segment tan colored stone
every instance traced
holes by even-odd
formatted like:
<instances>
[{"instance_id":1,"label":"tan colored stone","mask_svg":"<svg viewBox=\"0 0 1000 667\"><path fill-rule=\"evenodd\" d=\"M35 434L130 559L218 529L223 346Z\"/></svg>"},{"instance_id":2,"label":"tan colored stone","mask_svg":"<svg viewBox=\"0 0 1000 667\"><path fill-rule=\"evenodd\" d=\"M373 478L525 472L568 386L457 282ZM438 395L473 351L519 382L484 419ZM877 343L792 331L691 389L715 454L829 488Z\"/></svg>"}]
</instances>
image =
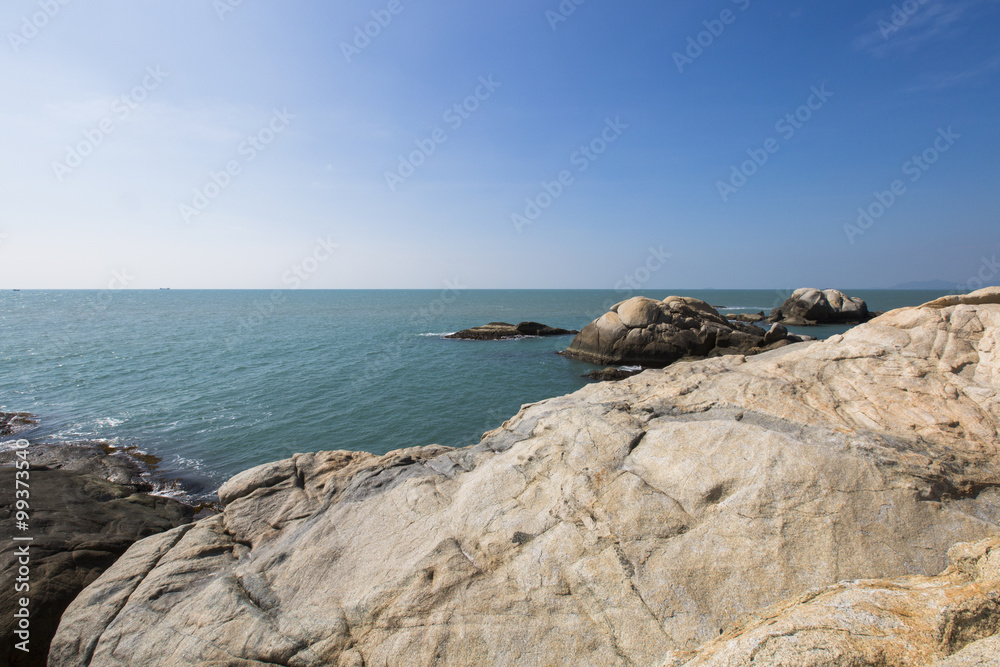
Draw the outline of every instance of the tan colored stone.
<instances>
[{"instance_id":1,"label":"tan colored stone","mask_svg":"<svg viewBox=\"0 0 1000 667\"><path fill-rule=\"evenodd\" d=\"M737 620L776 604L833 627L839 600L884 606L846 609L836 622L848 628L867 621L890 632L897 607L922 619L921 603L947 609L948 586L978 586L970 568L952 570L953 581L912 580L906 596L881 583L857 591L836 582L932 575L947 567L949 546L995 538L1000 524L1000 356L1000 298L977 293L952 305L897 310L827 341L792 345L757 356L735 355L671 366L530 405L468 449L418 448L379 456L341 452L306 454L244 473L223 486L224 514L137 544L69 606L53 644L54 665L282 664L287 665L658 665L697 650L729 627L725 641L750 641L753 626ZM840 662L822 634L801 633L800 639L833 664L882 664L876 639L858 638L855 663ZM977 625L967 637L971 642L987 630ZM957 564L983 559L958 553ZM913 660L931 659L916 645ZM751 634L732 634L739 621Z\"/></svg>"}]
</instances>

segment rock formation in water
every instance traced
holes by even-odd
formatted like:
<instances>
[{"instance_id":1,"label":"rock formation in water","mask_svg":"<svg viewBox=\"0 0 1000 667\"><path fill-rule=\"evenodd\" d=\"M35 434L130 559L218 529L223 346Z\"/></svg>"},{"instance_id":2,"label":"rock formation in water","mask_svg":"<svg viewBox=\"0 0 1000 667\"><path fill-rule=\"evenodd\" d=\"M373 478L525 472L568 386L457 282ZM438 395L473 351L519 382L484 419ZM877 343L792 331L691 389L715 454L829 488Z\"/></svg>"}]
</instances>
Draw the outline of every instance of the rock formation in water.
<instances>
[{"instance_id":1,"label":"rock formation in water","mask_svg":"<svg viewBox=\"0 0 1000 667\"><path fill-rule=\"evenodd\" d=\"M450 339L481 340L499 340L538 336L556 336L571 335L579 333L579 331L557 328L535 322L522 322L516 325L502 322L493 322L486 325L467 329L445 336Z\"/></svg>"},{"instance_id":2,"label":"rock formation in water","mask_svg":"<svg viewBox=\"0 0 1000 667\"><path fill-rule=\"evenodd\" d=\"M852 298L840 291L832 289L822 290L810 288L802 288L793 292L792 296L784 302L782 306L773 310L767 320L774 322L781 322L787 325L804 326L823 324L852 324L866 322L876 315L869 312L865 301L859 298Z\"/></svg>"},{"instance_id":3,"label":"rock formation in water","mask_svg":"<svg viewBox=\"0 0 1000 667\"><path fill-rule=\"evenodd\" d=\"M12 436L35 427L38 422L33 416L27 413L12 413L0 412L0 437Z\"/></svg>"},{"instance_id":4,"label":"rock formation in water","mask_svg":"<svg viewBox=\"0 0 1000 667\"><path fill-rule=\"evenodd\" d=\"M597 364L618 364L663 367L682 359L700 358L731 354L751 354L801 341L782 328L783 336L764 339L769 334L759 327L727 320L706 302L694 298L671 296L662 301L641 297L634 297L613 306L609 312L587 325L563 354L569 357Z\"/></svg>"},{"instance_id":5,"label":"rock formation in water","mask_svg":"<svg viewBox=\"0 0 1000 667\"><path fill-rule=\"evenodd\" d=\"M905 658L915 664L966 665L993 645L973 642L996 631L996 588L987 593L997 558L990 542L953 551L957 568L940 580L909 579L871 584L854 580L936 575L948 566L951 546L997 539L1000 515L1000 288L888 313L841 336L752 356L732 355L672 366L523 407L518 414L468 449L425 447L376 455L347 452L303 454L241 473L220 488L224 513L140 541L74 601L64 615L52 647L53 665L144 666L212 663L235 665L541 665L545 664L672 665L685 660L742 666L757 650L782 655L815 641L814 664L889 665L899 643L865 627L905 636L908 627L944 628L941 640L923 641ZM792 634L766 639L772 619ZM839 650L861 658L839 663ZM937 609L953 620L938 623Z\"/></svg>"}]
</instances>

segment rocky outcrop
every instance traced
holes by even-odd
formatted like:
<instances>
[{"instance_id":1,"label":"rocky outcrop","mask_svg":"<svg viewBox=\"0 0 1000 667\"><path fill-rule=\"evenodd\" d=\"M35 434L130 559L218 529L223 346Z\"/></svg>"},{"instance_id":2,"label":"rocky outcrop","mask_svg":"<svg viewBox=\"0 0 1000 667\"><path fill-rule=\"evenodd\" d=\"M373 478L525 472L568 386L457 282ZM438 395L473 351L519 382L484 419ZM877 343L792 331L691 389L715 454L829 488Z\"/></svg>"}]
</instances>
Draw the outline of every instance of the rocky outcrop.
<instances>
[{"instance_id":1,"label":"rocky outcrop","mask_svg":"<svg viewBox=\"0 0 1000 667\"><path fill-rule=\"evenodd\" d=\"M840 336L752 356L730 355L648 371L626 380L589 385L574 394L530 405L469 449L417 448L380 456L353 452L303 454L242 473L220 488L223 514L140 541L69 606L52 646L53 664L119 666L198 664L291 665L435 664L440 665L656 665L746 626L739 619L785 600L834 600L836 582L936 574L947 567L950 546L997 538L1000 513L1000 288L954 302L895 311ZM984 625L963 636L970 618L979 618L979 597L970 594L967 613L954 606L952 637L936 654L954 664L989 648L965 643L985 634ZM955 562L994 563L978 546ZM893 665L873 652L871 660L825 664ZM833 603L822 613L851 615ZM967 586L986 585L970 573Z\"/></svg>"},{"instance_id":2,"label":"rocky outcrop","mask_svg":"<svg viewBox=\"0 0 1000 667\"><path fill-rule=\"evenodd\" d=\"M700 358L731 354L752 354L802 340L786 334L779 340L765 341L766 332L759 327L729 321L708 304L695 298L672 296L660 301L642 297L634 297L612 307L610 311L585 327L563 354L568 357L598 364L638 365L661 368L682 359Z\"/></svg>"},{"instance_id":3,"label":"rocky outcrop","mask_svg":"<svg viewBox=\"0 0 1000 667\"><path fill-rule=\"evenodd\" d=\"M1000 664L1000 572L1000 537L977 542L956 545L949 553L953 564L939 576L914 576L888 580L866 580L847 582L809 591L798 598L755 613L728 628L723 636L691 653L673 652L663 662L664 667L726 667L752 664L821 667L829 665L933 665L937 667Z\"/></svg>"},{"instance_id":4,"label":"rocky outcrop","mask_svg":"<svg viewBox=\"0 0 1000 667\"><path fill-rule=\"evenodd\" d=\"M868 321L876 315L869 312L865 301L859 298L852 298L840 291L832 289L822 290L810 288L802 288L793 292L792 296L784 302L782 306L773 310L767 320L774 322L781 322L787 325L804 326L823 324L854 324Z\"/></svg>"},{"instance_id":5,"label":"rocky outcrop","mask_svg":"<svg viewBox=\"0 0 1000 667\"><path fill-rule=\"evenodd\" d=\"M2 452L0 472L0 572L6 584L0 592L0 634L6 639L0 646L0 665L45 666L48 647L62 613L73 599L121 556L136 540L189 523L195 509L174 500L140 493L150 487L141 478L141 471L125 458L111 456L98 447L79 447L33 444L27 448L29 505L28 530L17 532L14 521L16 497L15 470L12 466L17 457L16 452ZM14 613L22 596L30 599L30 652L26 654L14 648ZM27 578L30 590L18 592L13 589L23 556L16 551L27 543L11 540L15 535L33 537L29 544L30 573ZM105 473L118 482L103 478Z\"/></svg>"},{"instance_id":6,"label":"rocky outcrop","mask_svg":"<svg viewBox=\"0 0 1000 667\"><path fill-rule=\"evenodd\" d=\"M33 416L27 413L10 413L0 412L0 437L6 437L11 436L35 427L38 422Z\"/></svg>"},{"instance_id":7,"label":"rocky outcrop","mask_svg":"<svg viewBox=\"0 0 1000 667\"><path fill-rule=\"evenodd\" d=\"M543 336L555 336L572 335L580 332L552 327L535 322L522 322L516 325L502 322L493 322L486 325L463 330L443 337L451 339L480 340L499 340L528 337Z\"/></svg>"},{"instance_id":8,"label":"rocky outcrop","mask_svg":"<svg viewBox=\"0 0 1000 667\"><path fill-rule=\"evenodd\" d=\"M603 369L592 371L582 376L598 381L617 381L622 380L642 372L642 368L636 369L634 368L630 369L611 367Z\"/></svg>"}]
</instances>

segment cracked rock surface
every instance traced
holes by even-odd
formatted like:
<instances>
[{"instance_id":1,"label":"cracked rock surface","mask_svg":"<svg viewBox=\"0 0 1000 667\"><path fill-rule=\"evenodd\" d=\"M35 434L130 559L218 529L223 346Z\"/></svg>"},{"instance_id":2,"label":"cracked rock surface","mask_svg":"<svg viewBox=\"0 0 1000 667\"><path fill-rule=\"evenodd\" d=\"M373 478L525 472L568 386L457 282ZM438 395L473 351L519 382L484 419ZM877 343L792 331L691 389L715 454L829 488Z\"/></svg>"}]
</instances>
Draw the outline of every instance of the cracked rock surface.
<instances>
[{"instance_id":1,"label":"cracked rock surface","mask_svg":"<svg viewBox=\"0 0 1000 667\"><path fill-rule=\"evenodd\" d=\"M745 664L768 619L779 619L792 632L827 614L826 627L872 622L882 634L903 637L945 607L962 618L948 640L923 645L897 663L872 633L854 635L858 661L807 662L792 652L783 664L967 664L997 630L983 598L943 589L985 587L997 560L990 541L1000 535L1000 287L891 312L828 341L790 345L765 354L683 362L531 405L470 448L412 447L381 456L352 452L302 454L244 472L219 489L224 513L140 541L74 601L64 615L50 652L51 665L577 665ZM842 613L844 594L892 606L879 588L913 588L912 613ZM807 632L801 641L766 645L815 655ZM970 603L963 617L949 601Z\"/></svg>"}]
</instances>

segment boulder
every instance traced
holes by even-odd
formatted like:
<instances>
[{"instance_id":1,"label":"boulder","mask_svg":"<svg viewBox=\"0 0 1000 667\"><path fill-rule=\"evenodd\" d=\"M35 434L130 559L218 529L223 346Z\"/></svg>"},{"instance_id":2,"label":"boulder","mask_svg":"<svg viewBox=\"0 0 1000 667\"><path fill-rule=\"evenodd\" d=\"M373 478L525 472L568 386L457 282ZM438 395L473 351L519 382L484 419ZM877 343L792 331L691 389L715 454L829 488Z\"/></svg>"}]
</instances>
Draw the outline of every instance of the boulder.
<instances>
[{"instance_id":1,"label":"boulder","mask_svg":"<svg viewBox=\"0 0 1000 667\"><path fill-rule=\"evenodd\" d=\"M501 322L491 322L489 324L464 330L444 336L450 339L481 340L498 340L536 336L559 336L576 334L578 331L557 328L535 322L522 322L517 325Z\"/></svg>"},{"instance_id":2,"label":"boulder","mask_svg":"<svg viewBox=\"0 0 1000 667\"><path fill-rule=\"evenodd\" d=\"M759 327L727 320L706 302L691 298L672 296L660 301L639 296L631 298L612 307L610 311L585 327L562 354L568 357L598 364L617 364L663 367L679 360L728 354L751 354L801 340L786 334L780 339L773 335L767 342L765 331Z\"/></svg>"},{"instance_id":3,"label":"boulder","mask_svg":"<svg viewBox=\"0 0 1000 667\"><path fill-rule=\"evenodd\" d=\"M74 598L122 555L136 541L190 522L195 513L195 509L174 500L136 492L149 486L145 482L129 483L125 479L140 479L131 467L105 454L98 448L50 447L32 444L27 450L31 464L27 482L30 495L28 531L15 530L15 452L3 452L4 465L0 469L0 515L3 519L0 535L0 571L6 584L0 593L0 633L6 639L0 646L0 665L45 666L49 645L62 613ZM14 649L15 612L22 596L29 598L30 623L29 654ZM26 543L13 541L13 536L29 536L29 591L16 592L13 585L23 557L16 551ZM45 458L51 462L60 455L44 451L51 449L76 449L65 469L44 466L39 462ZM120 484L79 470L94 472L105 470L125 482ZM88 452L93 454L94 462L84 463Z\"/></svg>"},{"instance_id":4,"label":"boulder","mask_svg":"<svg viewBox=\"0 0 1000 667\"><path fill-rule=\"evenodd\" d=\"M971 587L951 605L912 576L933 576L948 567L951 546L997 539L1000 510L1000 288L951 303L898 310L830 339L752 356L730 355L651 370L619 382L593 383L575 393L530 405L471 447L456 450L435 446L396 451L383 456L354 452L302 454L239 474L220 489L224 513L140 541L71 603L52 644L52 665L144 666L190 664L362 665L367 664L502 665L588 664L654 666L698 659L700 647L745 636L766 652L765 625L740 620L774 605L816 603L831 622L886 629L948 609L954 622L925 626L946 628L934 656L918 654L931 642L919 640L914 660L942 659L959 666L990 651L985 635L996 605L992 542L951 553L965 574L947 585ZM846 634L806 629L812 610L784 622L828 664L899 665L869 652L850 662L837 659ZM839 597L837 583L886 580L887 597ZM911 585L911 607L892 608L894 585ZM847 601L888 602L882 609L842 606ZM881 638L860 632L857 640L877 646ZM795 648L775 635L776 651ZM737 651L732 664L751 664Z\"/></svg>"},{"instance_id":5,"label":"boulder","mask_svg":"<svg viewBox=\"0 0 1000 667\"><path fill-rule=\"evenodd\" d=\"M859 298L852 298L840 291L832 289L822 290L810 288L802 288L795 291L790 298L785 301L781 307L773 310L767 320L774 322L781 322L788 325L803 326L822 324L849 324L866 322L875 316L868 311L866 302Z\"/></svg>"}]
</instances>

